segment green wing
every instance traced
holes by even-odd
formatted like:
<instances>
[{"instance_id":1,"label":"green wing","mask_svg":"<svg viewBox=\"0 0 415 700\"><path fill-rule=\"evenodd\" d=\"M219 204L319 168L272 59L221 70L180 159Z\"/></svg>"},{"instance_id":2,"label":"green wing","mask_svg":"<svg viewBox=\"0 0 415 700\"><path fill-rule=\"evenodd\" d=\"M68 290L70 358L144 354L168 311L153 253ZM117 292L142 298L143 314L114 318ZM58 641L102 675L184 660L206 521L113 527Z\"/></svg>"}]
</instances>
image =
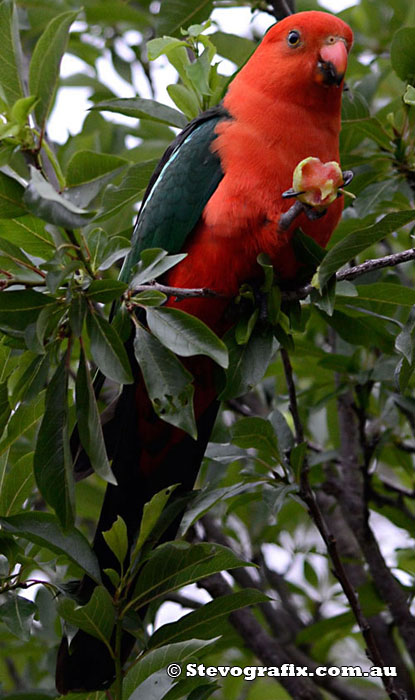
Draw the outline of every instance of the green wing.
<instances>
[{"instance_id":1,"label":"green wing","mask_svg":"<svg viewBox=\"0 0 415 700\"><path fill-rule=\"evenodd\" d=\"M216 135L214 131L219 121L231 118L224 108L219 106L204 113L191 122L176 139L167 150L153 174L144 197L132 238L132 247L121 272L120 279L128 282L132 267L139 261L141 251L147 248L162 248L173 254L180 252L187 238L197 223L207 202L217 187L223 176L219 157L211 151L210 146Z\"/></svg>"}]
</instances>

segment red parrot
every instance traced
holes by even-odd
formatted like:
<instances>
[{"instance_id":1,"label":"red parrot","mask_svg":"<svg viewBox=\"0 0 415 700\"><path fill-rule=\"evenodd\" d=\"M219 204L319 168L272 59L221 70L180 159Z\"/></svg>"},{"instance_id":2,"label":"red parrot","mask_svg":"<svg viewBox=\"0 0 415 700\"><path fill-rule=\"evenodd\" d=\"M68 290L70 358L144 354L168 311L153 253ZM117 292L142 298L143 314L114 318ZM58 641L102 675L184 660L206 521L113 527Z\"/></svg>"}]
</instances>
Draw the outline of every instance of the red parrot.
<instances>
[{"instance_id":1,"label":"red parrot","mask_svg":"<svg viewBox=\"0 0 415 700\"><path fill-rule=\"evenodd\" d=\"M167 303L200 318L221 336L231 322L225 311L243 283L262 276L256 256L263 251L270 257L279 281L294 280L300 267L291 244L293 231L298 226L322 246L326 245L342 214L343 196L336 198L319 220L311 220L303 213L285 230L279 227L280 216L290 208L290 202L281 195L291 187L294 170L299 162L312 156L324 162L339 161L339 137L343 80L354 35L348 25L328 13L311 11L292 15L272 26L250 59L232 81L221 105L205 112L190 123L167 150L150 181L133 235L132 248L122 273L125 280L144 248L161 247L171 253L186 252L188 256L164 276L166 285L185 288L205 287L220 293L221 298L170 299ZM184 362L194 376L197 440L156 416L137 366L135 384L123 387L112 422L108 424L106 440L118 486L108 486L93 546L102 569L118 566L102 535L120 514L126 522L131 545L138 530L143 506L158 491L174 482L182 484L176 495L192 489L218 409L213 378L213 362L198 355ZM104 644L80 630L71 641L70 650L65 636L58 654L56 681L59 692L107 688L114 678L114 664ZM86 603L93 589L93 582L85 578L80 586L79 597ZM123 642L123 661L131 650L135 638L125 632ZM164 534L165 539L174 538L178 520ZM110 591L112 584L102 575Z\"/></svg>"}]
</instances>

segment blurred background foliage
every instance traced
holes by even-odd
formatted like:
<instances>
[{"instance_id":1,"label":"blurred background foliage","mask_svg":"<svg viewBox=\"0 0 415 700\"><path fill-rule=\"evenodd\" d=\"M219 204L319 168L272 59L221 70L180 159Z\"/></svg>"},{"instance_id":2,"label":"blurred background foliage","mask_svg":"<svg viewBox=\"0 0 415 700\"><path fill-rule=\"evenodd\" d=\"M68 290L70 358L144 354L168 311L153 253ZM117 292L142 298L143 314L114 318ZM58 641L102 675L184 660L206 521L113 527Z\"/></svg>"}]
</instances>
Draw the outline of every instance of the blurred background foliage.
<instances>
[{"instance_id":1,"label":"blurred background foliage","mask_svg":"<svg viewBox=\"0 0 415 700\"><path fill-rule=\"evenodd\" d=\"M56 610L56 596L64 581L79 577L94 564L82 533L91 539L111 467L106 461L90 375L97 367L109 378L97 404L101 412L117 392L118 382L129 381L129 369L122 343L129 331L128 312L109 326L110 303L124 294L128 285L118 281L119 265L128 250L136 209L153 169L179 127L221 99L231 72L245 62L260 38L249 22L235 36L222 30L211 16L214 8L250 7L253 16L278 17L283 3L183 0L151 1L85 0L80 8L77 0L3 0L0 4L0 508L1 523L0 697L54 698L54 665L62 624ZM226 581L244 594L234 608L260 601L246 587L268 594L271 600L251 610L271 644L283 645L289 661L323 665L346 664L370 667L363 638L325 546L305 506L301 472L307 458L308 478L322 512L385 664L398 667L397 686L414 699L414 462L415 446L413 262L377 269L334 284L333 274L340 268L412 249L415 217L415 4L410 0L362 0L339 14L356 33L344 92L341 165L355 173L343 217L320 268L320 285L301 301L278 298L272 332L264 331L253 314L227 342L230 356L223 407L198 480L199 492L182 524L188 538L216 541L258 567ZM183 656L210 664L267 665L227 620L226 605L216 622L194 588L164 590L149 611L147 628L138 635L141 648L164 647L165 661L129 678L125 698L232 698L279 700L300 695L265 677L250 683L239 677L171 681L165 676L166 659L178 660L178 649L170 649L168 629L152 641L153 627L195 609L205 626L201 644L192 646L190 629L175 632ZM91 106L78 132L55 144L47 126L55 101L64 87L87 88ZM378 678L329 679L312 682L309 698L382 699L386 692ZM74 486L67 438L76 419L84 426L85 444L99 472ZM279 346L291 360L304 441L297 438ZM157 85L160 62L176 70L164 100ZM113 73L131 86L128 98L113 90L102 76ZM65 53L79 59L79 71L60 78L60 62ZM135 300L136 307L157 307L164 298L153 294ZM141 284L154 278L153 259L141 262ZM66 605L59 607L69 623L88 624ZM322 9L316 0L296 0L296 10ZM229 552L217 570L237 565ZM102 635L110 604L102 601ZM84 385L75 391L77 373Z\"/></svg>"}]
</instances>

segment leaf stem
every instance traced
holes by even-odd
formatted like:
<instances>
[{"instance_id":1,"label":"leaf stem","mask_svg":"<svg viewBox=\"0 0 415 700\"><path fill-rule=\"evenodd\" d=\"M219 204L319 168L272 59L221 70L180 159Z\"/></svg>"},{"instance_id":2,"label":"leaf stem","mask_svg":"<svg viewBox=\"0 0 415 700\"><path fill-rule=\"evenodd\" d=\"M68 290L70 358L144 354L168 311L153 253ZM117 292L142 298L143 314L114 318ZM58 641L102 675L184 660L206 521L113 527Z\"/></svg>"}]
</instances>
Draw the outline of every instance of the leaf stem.
<instances>
[{"instance_id":1,"label":"leaf stem","mask_svg":"<svg viewBox=\"0 0 415 700\"><path fill-rule=\"evenodd\" d=\"M64 189L66 185L66 180L59 163L53 151L49 145L47 139L43 138L43 131L42 134L39 138L39 142L41 146L44 150L52 166L59 184L60 191Z\"/></svg>"},{"instance_id":2,"label":"leaf stem","mask_svg":"<svg viewBox=\"0 0 415 700\"><path fill-rule=\"evenodd\" d=\"M76 250L78 258L83 264L89 275L94 279L96 277L93 271L89 261L84 254L82 248L78 242L72 229L65 229L65 232Z\"/></svg>"}]
</instances>

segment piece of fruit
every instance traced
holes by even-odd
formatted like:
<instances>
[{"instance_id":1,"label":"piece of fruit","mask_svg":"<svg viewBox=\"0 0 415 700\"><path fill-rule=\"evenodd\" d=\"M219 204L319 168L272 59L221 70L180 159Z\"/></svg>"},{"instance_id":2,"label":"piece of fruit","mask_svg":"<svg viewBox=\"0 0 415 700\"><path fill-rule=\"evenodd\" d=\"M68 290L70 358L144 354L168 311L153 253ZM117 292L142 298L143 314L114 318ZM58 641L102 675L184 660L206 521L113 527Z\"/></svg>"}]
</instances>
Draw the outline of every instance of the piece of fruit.
<instances>
[{"instance_id":1,"label":"piece of fruit","mask_svg":"<svg viewBox=\"0 0 415 700\"><path fill-rule=\"evenodd\" d=\"M338 192L344 183L342 171L339 164L335 161L331 161L326 163L322 163L319 158L310 156L301 161L296 167L293 174L293 187L294 191L300 193L297 197L298 200L319 210L325 209L337 198Z\"/></svg>"}]
</instances>

